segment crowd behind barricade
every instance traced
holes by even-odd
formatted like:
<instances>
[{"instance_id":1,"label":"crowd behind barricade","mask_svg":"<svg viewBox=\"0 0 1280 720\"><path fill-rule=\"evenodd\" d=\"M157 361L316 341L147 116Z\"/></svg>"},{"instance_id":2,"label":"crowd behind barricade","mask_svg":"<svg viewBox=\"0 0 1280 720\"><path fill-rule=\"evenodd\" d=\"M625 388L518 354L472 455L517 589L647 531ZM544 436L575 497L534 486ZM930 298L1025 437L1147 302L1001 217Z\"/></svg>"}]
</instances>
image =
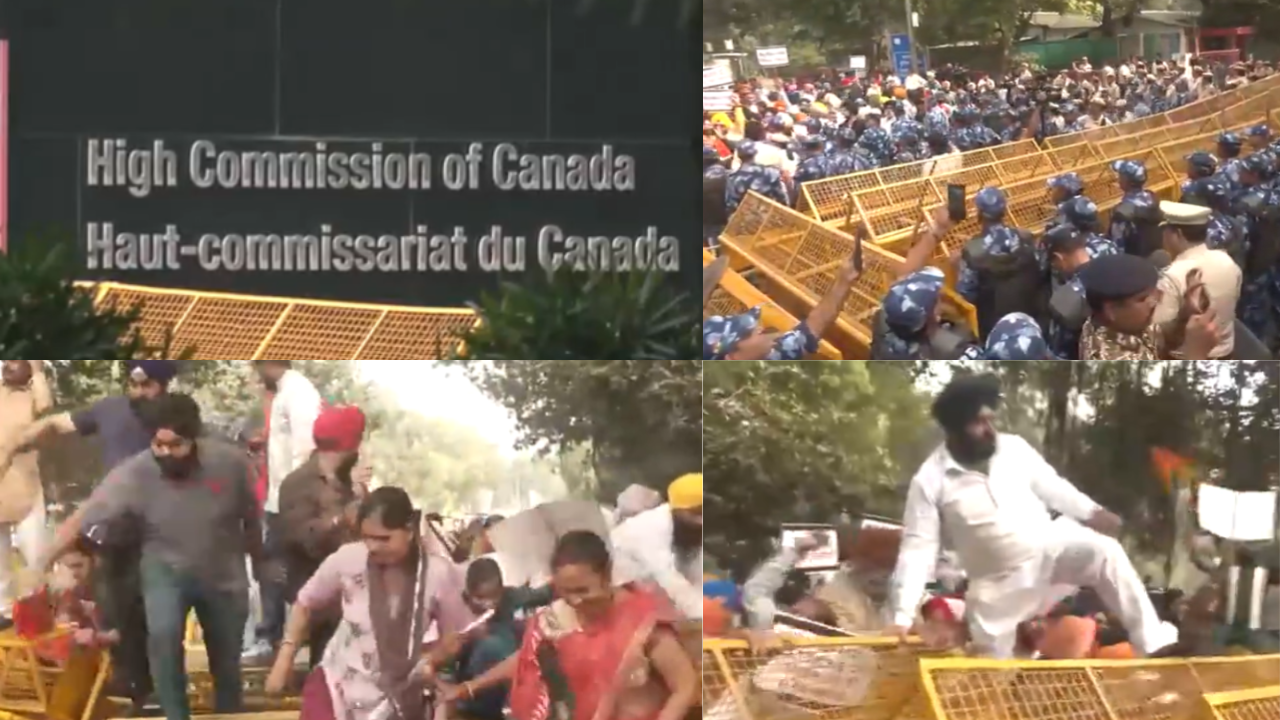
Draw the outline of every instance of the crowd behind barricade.
<instances>
[{"instance_id":1,"label":"crowd behind barricade","mask_svg":"<svg viewBox=\"0 0 1280 720\"><path fill-rule=\"evenodd\" d=\"M1069 170L1049 179L1047 189L1057 213L1045 228L1014 228L1008 220L1009 199L1001 187L987 186L974 193L967 213L978 220L980 232L951 254L938 244L960 218L942 207L915 235L872 324L870 356L875 359L1267 359L1280 351L1280 140L1265 121L1240 132L1224 131L1217 139L1215 151L1191 153L1175 202L1162 202L1146 188L1149 169L1142 160L1120 159L1111 165L1122 199L1105 215L1088 195L1081 176ZM1170 110L1273 75L1267 62L1237 63L1226 69L1225 89L1214 79L1225 72L1191 56L1178 63L1131 61L1095 68L1083 60L1055 74L1035 73L1025 65L999 80L950 68L900 80L891 75L820 82L789 82L767 93L756 84L739 86L732 109L704 117L704 235L712 252L732 215L751 191L782 205L795 206L807 182L932 158L940 170L960 169L960 152L1096 128ZM704 323L704 359L796 359L812 353L838 314L819 313L820 306L843 307L860 273L851 262L838 274L812 315L790 330L762 328L758 308L737 316L713 316ZM977 310L977 334L943 316L941 299L948 273L931 266L940 250L950 258L957 294Z\"/></svg>"},{"instance_id":2,"label":"crowd behind barricade","mask_svg":"<svg viewBox=\"0 0 1280 720\"><path fill-rule=\"evenodd\" d=\"M1179 541L1195 546L1204 580L1185 587L1156 587L1139 573L1116 538L1124 522L1063 479L1025 440L993 430L998 388L992 376L974 376L951 382L938 396L933 411L947 437L911 480L902 521L896 528L877 522L852 523L800 536L738 580L711 578L703 587L707 636L748 641L755 650L778 649L807 638L880 634L907 639L908 634L921 638L928 649L982 657L1063 660L1094 658L1189 657L1280 652L1280 557L1275 540L1234 544L1202 531ZM838 569L828 573L803 572L808 557L834 545ZM990 470L992 491L966 482ZM994 511L987 492L997 492Z\"/></svg>"},{"instance_id":3,"label":"crowd behind barricade","mask_svg":"<svg viewBox=\"0 0 1280 720\"><path fill-rule=\"evenodd\" d=\"M561 531L533 580L505 577L513 559L487 540L503 518L480 518L455 536L441 530L439 514L422 514L402 487L370 487L372 472L360 458L367 424L359 407L326 404L310 380L284 360L255 362L266 403L266 427L231 439L211 435L196 399L168 389L179 368L169 360L130 361L127 390L82 410L38 417L52 402L40 361L4 361L0 442L6 533L16 527L26 565L46 574L65 569L71 583L51 596L46 589L7 600L4 625L18 615L24 636L67 635L70 653L111 653L113 673L106 692L132 702L131 714L185 720L193 714L189 694L187 621L193 613L206 651L215 713L244 712L246 679L253 666L265 671L265 704L284 695L300 698L302 720L416 720L453 715L478 720L625 717L682 720L699 704L695 657L682 642L692 625L701 636L701 475L681 476L663 494L637 486L621 496L617 510L599 508L601 531ZM74 434L99 436L107 475L49 538L43 530L43 497L36 457L53 435ZM29 618L42 604L52 608L45 627L31 628ZM11 591L9 563L2 563L0 582Z\"/></svg>"}]
</instances>

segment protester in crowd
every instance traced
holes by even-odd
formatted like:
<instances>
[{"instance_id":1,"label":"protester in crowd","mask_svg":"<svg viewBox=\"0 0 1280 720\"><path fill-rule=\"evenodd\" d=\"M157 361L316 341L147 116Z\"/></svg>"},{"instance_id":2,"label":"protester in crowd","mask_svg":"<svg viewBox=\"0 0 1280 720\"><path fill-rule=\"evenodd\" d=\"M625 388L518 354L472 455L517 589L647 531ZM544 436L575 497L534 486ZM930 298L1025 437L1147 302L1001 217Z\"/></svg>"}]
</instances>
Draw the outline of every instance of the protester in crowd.
<instances>
[{"instance_id":1,"label":"protester in crowd","mask_svg":"<svg viewBox=\"0 0 1280 720\"><path fill-rule=\"evenodd\" d=\"M433 622L443 638L462 630L473 617L462 599L463 579L457 567L447 558L426 554L420 531L421 516L402 487L382 487L370 492L361 504L355 518L361 542L347 543L326 558L298 593L288 619L284 636L266 684L268 692L279 693L288 683L299 646L307 640L313 618L328 607L340 604L342 617L319 662L309 674L302 690L302 720L391 718L405 720L428 717L423 691L426 675L421 652ZM377 707L388 700L390 713L383 716Z\"/></svg>"},{"instance_id":2,"label":"protester in crowd","mask_svg":"<svg viewBox=\"0 0 1280 720\"><path fill-rule=\"evenodd\" d=\"M291 361L255 361L255 367L266 391L271 394L267 449L268 493L264 504L265 552L267 557L277 561L281 559L279 520L280 508L280 489L286 477L307 462L314 449L313 427L322 405L320 394L310 380L292 368ZM287 592L282 578L263 578L260 587L262 620L255 644L244 652L246 661L259 663L269 657L282 637Z\"/></svg>"},{"instance_id":3,"label":"protester in crowd","mask_svg":"<svg viewBox=\"0 0 1280 720\"><path fill-rule=\"evenodd\" d=\"M661 597L635 587L620 587L611 573L611 559L605 540L591 532L572 531L559 538L550 564L557 600L530 619L516 662L510 700L512 715L518 720L588 720L605 717L623 717L641 720L681 720L697 702L698 682L694 667L672 628L676 619Z\"/></svg>"},{"instance_id":4,"label":"protester in crowd","mask_svg":"<svg viewBox=\"0 0 1280 720\"><path fill-rule=\"evenodd\" d=\"M353 406L336 406L323 409L312 427L316 449L311 458L287 476L280 487L278 525L280 554L285 564L286 598L293 603L299 591L327 558L344 544L358 538L356 518L365 489L352 475L359 462L359 449L365 433L366 421L363 412ZM326 644L337 627L337 617L319 611L311 616L307 641L312 668L321 659Z\"/></svg>"},{"instance_id":5,"label":"protester in crowd","mask_svg":"<svg viewBox=\"0 0 1280 720\"><path fill-rule=\"evenodd\" d=\"M148 416L160 399L166 396L169 384L177 374L177 362L165 360L126 361L126 395L105 397L83 410L46 416L27 426L10 450L18 451L39 445L46 439L59 435L97 436L101 443L101 468L108 474L122 462L148 450L152 443L153 433ZM152 691L152 677L148 664L148 636L139 569L140 534L131 519L120 519L109 527L101 528L112 537L99 552L99 570L107 580L100 587L103 593L98 600L109 623L120 630L121 642L113 647L113 692L118 696L132 698L137 711ZM61 547L69 547L81 533L80 516L74 515L59 528L54 544ZM10 454L0 450L0 468L7 467ZM44 565L52 562L47 556Z\"/></svg>"},{"instance_id":6,"label":"protester in crowd","mask_svg":"<svg viewBox=\"0 0 1280 720\"><path fill-rule=\"evenodd\" d=\"M190 717L183 647L187 616L194 610L201 627L214 683L215 712L228 713L241 710L243 689L239 653L248 606L245 556L252 558L254 571L261 578L268 570L261 552L261 528L247 467L236 447L216 441L200 440L203 427L199 405L186 394L163 394L148 411L152 432L151 448L117 465L71 519L80 531L113 524L127 517L139 523L142 540L140 571L146 614L150 667L161 708L169 720L185 720ZM60 541L52 556L58 558L72 543Z\"/></svg>"},{"instance_id":7,"label":"protester in crowd","mask_svg":"<svg viewBox=\"0 0 1280 720\"><path fill-rule=\"evenodd\" d=\"M504 682L478 691L471 685L519 651L525 627L525 614L552 603L554 596L551 586L537 587L505 587L502 572L497 561L489 557L479 557L467 567L464 598L473 613L479 617L490 611L493 615L470 638L456 634L441 639L441 647L434 660L437 665L450 660L456 660L455 684L442 686L442 694L454 700L454 709L463 716L480 720L502 720L508 698L508 686Z\"/></svg>"},{"instance_id":8,"label":"protester in crowd","mask_svg":"<svg viewBox=\"0 0 1280 720\"><path fill-rule=\"evenodd\" d=\"M692 473L677 478L668 486L667 503L628 519L614 529L611 538L615 554L612 576L619 584L636 583L651 583L667 596L685 619L701 618L702 602L702 512L703 490L701 473Z\"/></svg>"},{"instance_id":9,"label":"protester in crowd","mask_svg":"<svg viewBox=\"0 0 1280 720\"><path fill-rule=\"evenodd\" d=\"M923 464L908 488L902 543L893 580L895 602L892 633L905 638L914 621L927 580L935 565L943 533L949 539L969 577L966 601L971 640L978 653L1001 658L1013 655L1018 624L1033 617L1059 584L1093 587L1109 608L1118 615L1140 653L1149 654L1176 642L1176 633L1163 626L1125 551L1111 536L1119 530L1120 519L1069 484L1021 437L996 432L995 423L1001 388L992 375L953 378L934 401L933 413L947 440ZM1027 482L1000 482L1001 473L1016 472ZM1067 520L1049 521L1049 508L1061 513Z\"/></svg>"},{"instance_id":10,"label":"protester in crowd","mask_svg":"<svg viewBox=\"0 0 1280 720\"><path fill-rule=\"evenodd\" d=\"M14 591L13 578L14 566L7 560L12 557L14 538L28 567L39 567L44 549L46 511L37 451L31 449L13 452L23 431L42 413L52 406L52 396L46 380L42 361L4 360L0 388L0 456L13 457L7 464L0 460L0 466L7 465L7 470L0 470L0 557L7 561L0 563L0 612L0 626L11 624L11 607Z\"/></svg>"},{"instance_id":11,"label":"protester in crowd","mask_svg":"<svg viewBox=\"0 0 1280 720\"><path fill-rule=\"evenodd\" d=\"M60 563L69 575L71 586L57 592L54 602L55 617L58 624L75 628L73 637L76 645L84 647L111 647L121 640L120 631L111 627L95 601L96 587L103 579L97 569L97 547L82 535L60 559Z\"/></svg>"}]
</instances>

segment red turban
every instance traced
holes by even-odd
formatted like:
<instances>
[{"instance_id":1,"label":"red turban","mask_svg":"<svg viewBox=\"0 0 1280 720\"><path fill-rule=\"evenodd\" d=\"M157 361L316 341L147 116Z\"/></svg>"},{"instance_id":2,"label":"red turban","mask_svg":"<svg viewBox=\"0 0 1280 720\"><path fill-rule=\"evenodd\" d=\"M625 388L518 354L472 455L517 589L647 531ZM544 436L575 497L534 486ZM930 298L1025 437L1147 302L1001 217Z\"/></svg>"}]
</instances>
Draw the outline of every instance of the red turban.
<instances>
[{"instance_id":1,"label":"red turban","mask_svg":"<svg viewBox=\"0 0 1280 720\"><path fill-rule=\"evenodd\" d=\"M324 407L314 424L313 433L317 448L324 451L350 452L358 449L364 435L366 424L365 416L359 408L349 405Z\"/></svg>"}]
</instances>

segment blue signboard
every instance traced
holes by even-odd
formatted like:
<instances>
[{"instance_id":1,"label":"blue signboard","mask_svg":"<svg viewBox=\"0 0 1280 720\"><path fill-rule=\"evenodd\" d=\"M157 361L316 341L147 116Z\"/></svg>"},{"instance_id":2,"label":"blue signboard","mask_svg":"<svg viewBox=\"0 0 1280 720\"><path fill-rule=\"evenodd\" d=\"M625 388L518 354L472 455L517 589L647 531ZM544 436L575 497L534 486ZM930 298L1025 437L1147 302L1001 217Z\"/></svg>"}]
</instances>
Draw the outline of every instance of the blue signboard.
<instances>
[{"instance_id":1,"label":"blue signboard","mask_svg":"<svg viewBox=\"0 0 1280 720\"><path fill-rule=\"evenodd\" d=\"M907 34L892 34L890 38L890 51L892 62L893 72L900 77L905 77L911 73L911 59L912 46ZM918 67L922 73L925 66L924 53L918 52Z\"/></svg>"},{"instance_id":2,"label":"blue signboard","mask_svg":"<svg viewBox=\"0 0 1280 720\"><path fill-rule=\"evenodd\" d=\"M910 57L911 53L911 44L907 34L892 34L890 38L890 50L894 74L900 77L904 77L910 73L911 67Z\"/></svg>"}]
</instances>

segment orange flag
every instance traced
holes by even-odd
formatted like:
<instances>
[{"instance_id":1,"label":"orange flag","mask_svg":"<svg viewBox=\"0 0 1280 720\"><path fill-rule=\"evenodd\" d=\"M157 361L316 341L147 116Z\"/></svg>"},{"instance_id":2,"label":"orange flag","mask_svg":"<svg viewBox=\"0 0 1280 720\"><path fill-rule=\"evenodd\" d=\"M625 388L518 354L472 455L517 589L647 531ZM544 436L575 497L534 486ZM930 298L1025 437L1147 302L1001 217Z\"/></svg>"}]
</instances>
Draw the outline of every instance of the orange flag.
<instances>
[{"instance_id":1,"label":"orange flag","mask_svg":"<svg viewBox=\"0 0 1280 720\"><path fill-rule=\"evenodd\" d=\"M1150 456L1153 468L1168 490L1172 491L1181 480L1189 480L1193 466L1193 461L1189 458L1180 455L1166 448L1160 447L1151 447Z\"/></svg>"}]
</instances>

